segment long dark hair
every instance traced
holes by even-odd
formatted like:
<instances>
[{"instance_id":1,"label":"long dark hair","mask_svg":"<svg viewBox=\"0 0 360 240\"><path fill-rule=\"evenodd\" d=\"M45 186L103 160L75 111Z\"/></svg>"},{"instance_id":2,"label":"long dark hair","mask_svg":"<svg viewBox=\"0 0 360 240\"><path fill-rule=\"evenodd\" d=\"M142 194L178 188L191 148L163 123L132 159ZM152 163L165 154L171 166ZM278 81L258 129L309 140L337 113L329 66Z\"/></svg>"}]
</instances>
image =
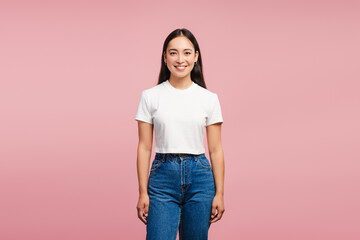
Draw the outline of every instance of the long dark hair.
<instances>
[{"instance_id":1,"label":"long dark hair","mask_svg":"<svg viewBox=\"0 0 360 240\"><path fill-rule=\"evenodd\" d=\"M198 59L192 71L191 72L191 77L192 81L196 83L206 89L206 85L204 79L202 69L203 69L202 65L201 54L199 46L197 41L193 34L187 29L185 28L180 28L182 29L177 29L170 33L166 39L165 40L163 45L163 49L161 57L161 67L159 75L158 84L160 84L170 78L170 72L166 65L165 64L164 59L164 55L166 52L168 44L171 40L175 38L180 36L184 36L188 38L192 43L195 49L195 54L197 50L198 52Z\"/></svg>"}]
</instances>

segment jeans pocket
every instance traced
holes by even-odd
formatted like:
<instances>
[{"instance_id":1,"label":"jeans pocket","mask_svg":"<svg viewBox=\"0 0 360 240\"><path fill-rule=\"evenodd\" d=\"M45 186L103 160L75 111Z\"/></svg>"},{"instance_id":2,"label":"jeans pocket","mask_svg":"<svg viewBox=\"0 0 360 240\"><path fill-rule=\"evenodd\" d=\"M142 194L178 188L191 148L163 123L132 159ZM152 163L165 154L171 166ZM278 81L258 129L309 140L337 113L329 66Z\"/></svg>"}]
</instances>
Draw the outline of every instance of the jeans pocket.
<instances>
[{"instance_id":1,"label":"jeans pocket","mask_svg":"<svg viewBox=\"0 0 360 240\"><path fill-rule=\"evenodd\" d=\"M160 168L160 166L161 166L163 162L159 159L154 159L153 163L152 164L150 172L153 172Z\"/></svg>"},{"instance_id":2,"label":"jeans pocket","mask_svg":"<svg viewBox=\"0 0 360 240\"><path fill-rule=\"evenodd\" d=\"M198 161L197 161L200 166L205 169L210 169L211 167L211 166L208 159L207 160L206 156L202 156L204 157L198 157Z\"/></svg>"}]
</instances>

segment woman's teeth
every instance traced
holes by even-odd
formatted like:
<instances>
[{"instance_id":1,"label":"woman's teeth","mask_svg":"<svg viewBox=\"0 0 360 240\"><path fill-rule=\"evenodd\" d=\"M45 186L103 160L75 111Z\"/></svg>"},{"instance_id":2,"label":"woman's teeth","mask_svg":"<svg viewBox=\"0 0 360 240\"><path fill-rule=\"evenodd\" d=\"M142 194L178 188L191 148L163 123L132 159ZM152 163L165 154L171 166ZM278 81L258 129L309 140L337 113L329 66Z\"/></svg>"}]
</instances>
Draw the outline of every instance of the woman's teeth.
<instances>
[{"instance_id":1,"label":"woman's teeth","mask_svg":"<svg viewBox=\"0 0 360 240\"><path fill-rule=\"evenodd\" d=\"M187 67L183 66L185 67L181 67L175 66L176 68L180 70L183 70Z\"/></svg>"}]
</instances>

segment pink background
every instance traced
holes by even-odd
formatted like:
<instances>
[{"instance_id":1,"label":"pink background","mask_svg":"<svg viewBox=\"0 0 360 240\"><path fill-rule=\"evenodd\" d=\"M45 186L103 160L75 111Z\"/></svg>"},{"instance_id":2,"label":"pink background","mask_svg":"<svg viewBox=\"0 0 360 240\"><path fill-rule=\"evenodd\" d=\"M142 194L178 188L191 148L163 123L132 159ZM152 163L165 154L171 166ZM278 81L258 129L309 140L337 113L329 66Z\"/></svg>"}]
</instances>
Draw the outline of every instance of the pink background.
<instances>
[{"instance_id":1,"label":"pink background","mask_svg":"<svg viewBox=\"0 0 360 240\"><path fill-rule=\"evenodd\" d=\"M209 90L217 93L221 102L224 120L222 138L226 162L225 191L225 212L223 219L211 226L208 239L281 240L360 239L360 152L360 112L359 81L360 1L251 1L0 1L0 16L0 240L88 240L145 239L145 225L137 218L136 207L138 192L136 169L137 123L134 119L141 91L155 85L160 67L162 44L168 34L174 29L184 27L192 31L197 38L202 52L205 79Z\"/></svg>"}]
</instances>

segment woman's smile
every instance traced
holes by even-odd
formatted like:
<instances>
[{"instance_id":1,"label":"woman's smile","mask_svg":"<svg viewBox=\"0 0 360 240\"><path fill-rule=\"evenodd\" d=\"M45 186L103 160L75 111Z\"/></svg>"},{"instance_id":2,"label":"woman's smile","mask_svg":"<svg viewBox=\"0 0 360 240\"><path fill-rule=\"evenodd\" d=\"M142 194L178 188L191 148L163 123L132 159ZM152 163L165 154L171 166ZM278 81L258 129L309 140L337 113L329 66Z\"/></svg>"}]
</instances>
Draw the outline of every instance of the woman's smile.
<instances>
[{"instance_id":1,"label":"woman's smile","mask_svg":"<svg viewBox=\"0 0 360 240\"><path fill-rule=\"evenodd\" d=\"M175 66L175 68L179 71L184 71L186 67L187 66Z\"/></svg>"}]
</instances>

